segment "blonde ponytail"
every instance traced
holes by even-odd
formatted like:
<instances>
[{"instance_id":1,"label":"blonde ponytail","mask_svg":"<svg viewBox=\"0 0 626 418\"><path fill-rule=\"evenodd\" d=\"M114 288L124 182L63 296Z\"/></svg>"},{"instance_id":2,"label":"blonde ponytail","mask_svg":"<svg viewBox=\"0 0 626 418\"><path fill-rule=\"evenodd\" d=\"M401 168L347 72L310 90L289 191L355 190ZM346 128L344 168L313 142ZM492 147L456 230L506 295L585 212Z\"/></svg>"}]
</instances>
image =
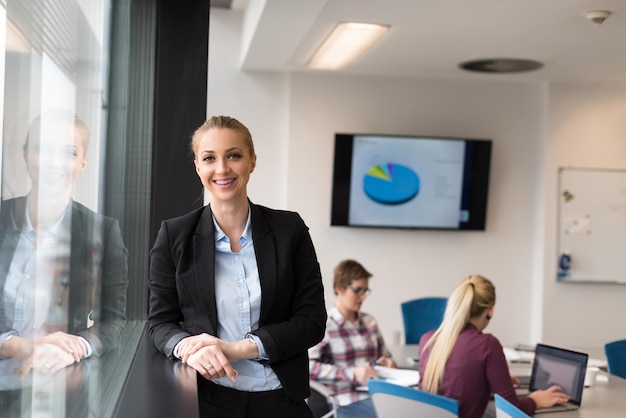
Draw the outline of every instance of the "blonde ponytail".
<instances>
[{"instance_id":1,"label":"blonde ponytail","mask_svg":"<svg viewBox=\"0 0 626 418\"><path fill-rule=\"evenodd\" d=\"M446 364L459 335L471 319L480 315L495 304L495 288L489 280L479 275L473 275L465 278L449 298L442 323L425 345L420 351L424 352L427 348L432 347L424 373L421 379L421 389L431 393L437 393L442 380Z\"/></svg>"}]
</instances>

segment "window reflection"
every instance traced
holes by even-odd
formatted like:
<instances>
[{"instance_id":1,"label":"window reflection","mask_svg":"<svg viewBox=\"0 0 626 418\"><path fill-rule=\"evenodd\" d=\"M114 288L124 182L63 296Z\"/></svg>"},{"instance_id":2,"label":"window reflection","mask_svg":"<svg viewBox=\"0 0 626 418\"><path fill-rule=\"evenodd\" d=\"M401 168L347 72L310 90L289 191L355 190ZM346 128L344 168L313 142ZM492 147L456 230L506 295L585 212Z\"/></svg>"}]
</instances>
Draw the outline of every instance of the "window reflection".
<instances>
[{"instance_id":1,"label":"window reflection","mask_svg":"<svg viewBox=\"0 0 626 418\"><path fill-rule=\"evenodd\" d=\"M123 338L128 280L127 252L117 220L101 215L103 190L102 174L105 164L106 89L109 0L0 0L0 75L4 81L0 86L0 113L3 118L3 128L0 134L2 179L0 213L0 416L86 416L94 412L93 397L99 383L97 358L114 350Z\"/></svg>"}]
</instances>

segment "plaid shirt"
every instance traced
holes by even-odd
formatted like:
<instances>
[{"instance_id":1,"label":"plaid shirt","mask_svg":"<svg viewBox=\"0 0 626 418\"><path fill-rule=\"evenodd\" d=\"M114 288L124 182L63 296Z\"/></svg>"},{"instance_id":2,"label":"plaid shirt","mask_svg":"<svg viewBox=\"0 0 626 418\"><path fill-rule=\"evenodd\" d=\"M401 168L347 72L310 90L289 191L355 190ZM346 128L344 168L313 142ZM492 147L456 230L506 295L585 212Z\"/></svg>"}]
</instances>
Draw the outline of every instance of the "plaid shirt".
<instances>
[{"instance_id":1,"label":"plaid shirt","mask_svg":"<svg viewBox=\"0 0 626 418\"><path fill-rule=\"evenodd\" d=\"M335 392L338 403L343 406L369 397L367 390L357 390L359 384L354 381L354 367L368 364L372 365L382 356L391 358L391 354L385 344L374 317L361 311L358 315L358 320L354 323L345 319L335 306L328 311L325 335L322 341L308 350L310 378L326 385Z\"/></svg>"}]
</instances>

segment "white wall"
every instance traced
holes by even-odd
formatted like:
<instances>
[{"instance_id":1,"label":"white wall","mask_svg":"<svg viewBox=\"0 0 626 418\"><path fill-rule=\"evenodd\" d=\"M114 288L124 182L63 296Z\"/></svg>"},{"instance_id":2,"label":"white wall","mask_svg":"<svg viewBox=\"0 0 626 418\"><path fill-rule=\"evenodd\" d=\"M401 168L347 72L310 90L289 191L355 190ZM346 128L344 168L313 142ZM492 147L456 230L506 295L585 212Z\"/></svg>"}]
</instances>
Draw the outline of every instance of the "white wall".
<instances>
[{"instance_id":1,"label":"white wall","mask_svg":"<svg viewBox=\"0 0 626 418\"><path fill-rule=\"evenodd\" d=\"M449 295L463 277L473 273L484 274L497 285L498 299L495 316L487 331L495 334L505 344L543 340L578 346L602 345L606 335L592 334L603 316L573 314L586 305L586 291L591 288L595 297L613 299L613 287L569 287L563 290L554 282L553 237L546 231L554 229L554 210L547 192L553 185L556 148L560 147L552 117L564 104L549 97L558 93L566 103L569 86L557 91L545 85L506 82L506 76L498 76L497 81L461 81L342 76L329 73L303 73L288 75L243 72L238 69L241 16L233 12L221 12L213 9L211 20L208 105L208 114L228 114L238 118L252 130L259 159L248 190L255 203L298 211L308 224L316 247L324 278L328 307L335 303L332 291L332 269L339 260L350 257L361 261L374 275L370 284L374 291L362 308L377 317L389 343L402 329L400 303L417 296ZM468 232L343 228L329 226L334 132L349 132L451 136L494 139L486 232ZM606 325L615 336L623 328L615 321ZM573 317L577 320L564 326L559 319ZM613 156L625 165L626 155ZM583 150L578 154L582 158L592 156Z\"/></svg>"},{"instance_id":2,"label":"white wall","mask_svg":"<svg viewBox=\"0 0 626 418\"><path fill-rule=\"evenodd\" d=\"M366 77L349 77L323 73L294 75L291 82L289 147L288 207L301 213L311 228L331 302L332 267L341 259L350 257L361 261L374 275L371 285L373 292L362 308L378 318L388 339L403 327L399 303L417 296L449 295L463 277L472 273L479 273L493 279L498 289L497 314L490 329L504 341L512 343L529 340L531 329L527 319L531 309L534 228L528 227L535 224L533 205L541 195L537 192L542 138L541 113L542 87L523 84L450 82L431 80ZM469 232L368 229L330 227L334 132L420 134L494 139L486 232Z\"/></svg>"},{"instance_id":3,"label":"white wall","mask_svg":"<svg viewBox=\"0 0 626 418\"><path fill-rule=\"evenodd\" d=\"M253 202L272 207L284 207L286 203L286 189L288 141L287 132L289 118L288 109L288 76L269 73L247 73L239 70L242 19L243 15L239 13L213 8L211 14L209 41L209 67L207 115L227 115L235 117L247 126L252 134L259 162L253 175L253 180L248 187L249 195Z\"/></svg>"},{"instance_id":4,"label":"white wall","mask_svg":"<svg viewBox=\"0 0 626 418\"><path fill-rule=\"evenodd\" d=\"M556 218L558 199L557 175L559 167L567 166L578 167L626 169L626 85L589 83L583 85L559 84L550 86L549 116L549 139L547 144L546 185L544 192L546 197L545 213L546 251L546 260L544 268L544 335L546 340L574 346L599 346L610 340L626 338L626 327L622 321L626 316L626 286L611 284L569 284L556 282L557 247L556 238Z\"/></svg>"}]
</instances>

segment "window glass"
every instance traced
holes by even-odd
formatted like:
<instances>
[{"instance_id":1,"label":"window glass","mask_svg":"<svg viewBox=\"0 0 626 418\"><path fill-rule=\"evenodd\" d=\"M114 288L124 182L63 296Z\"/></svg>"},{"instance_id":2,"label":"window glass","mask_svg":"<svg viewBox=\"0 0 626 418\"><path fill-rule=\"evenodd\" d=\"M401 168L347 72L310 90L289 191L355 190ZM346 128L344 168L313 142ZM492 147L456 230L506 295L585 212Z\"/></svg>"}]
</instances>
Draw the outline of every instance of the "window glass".
<instances>
[{"instance_id":1,"label":"window glass","mask_svg":"<svg viewBox=\"0 0 626 418\"><path fill-rule=\"evenodd\" d=\"M0 409L2 416L91 416L104 416L101 398L106 381L101 359L114 358L122 345L126 324L126 293L128 285L128 254L119 221L102 213L105 184L106 150L108 55L111 0L0 0L0 112L3 128L0 134L1 203L0 211Z\"/></svg>"}]
</instances>

